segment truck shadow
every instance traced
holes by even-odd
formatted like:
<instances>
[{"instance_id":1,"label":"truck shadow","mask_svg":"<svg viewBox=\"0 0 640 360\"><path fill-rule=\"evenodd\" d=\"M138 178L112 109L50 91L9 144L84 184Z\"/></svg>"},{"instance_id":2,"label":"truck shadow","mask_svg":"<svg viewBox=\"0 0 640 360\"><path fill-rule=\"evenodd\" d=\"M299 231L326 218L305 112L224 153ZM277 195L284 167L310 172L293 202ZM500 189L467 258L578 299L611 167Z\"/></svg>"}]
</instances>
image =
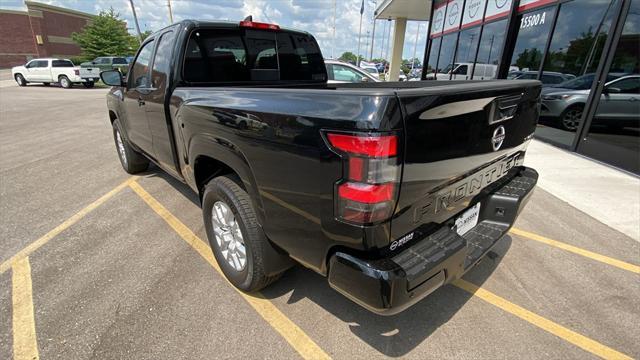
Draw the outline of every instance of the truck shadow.
<instances>
[{"instance_id":1,"label":"truck shadow","mask_svg":"<svg viewBox=\"0 0 640 360\"><path fill-rule=\"evenodd\" d=\"M343 322L351 332L383 355L391 357L400 357L406 355L426 340L439 328L446 323L465 305L472 295L454 285L447 285L439 289L402 313L392 316L380 316L368 311L344 297L329 286L326 278L301 266L296 266L287 271L281 279L261 292L266 299L287 299L287 304L294 304L303 299L310 300ZM495 270L511 246L512 238L508 235L498 241L491 253L463 277L477 286L481 286ZM190 201L199 206L198 196L185 184L177 180L153 165L144 175L150 177L158 177L163 179Z\"/></svg>"},{"instance_id":2,"label":"truck shadow","mask_svg":"<svg viewBox=\"0 0 640 360\"><path fill-rule=\"evenodd\" d=\"M426 340L441 326L447 323L466 303L472 295L452 285L447 285L439 289L402 313L392 316L380 316L372 313L352 302L332 289L325 278L298 265L289 271L276 283L261 292L268 299L280 298L290 293L287 303L294 303L304 298L309 299L344 322L351 332L383 355L391 357L400 357L406 355ZM496 244L490 257L485 257L483 261L467 273L464 278L480 287L497 267L499 263L510 247L512 239L507 235Z\"/></svg>"}]
</instances>

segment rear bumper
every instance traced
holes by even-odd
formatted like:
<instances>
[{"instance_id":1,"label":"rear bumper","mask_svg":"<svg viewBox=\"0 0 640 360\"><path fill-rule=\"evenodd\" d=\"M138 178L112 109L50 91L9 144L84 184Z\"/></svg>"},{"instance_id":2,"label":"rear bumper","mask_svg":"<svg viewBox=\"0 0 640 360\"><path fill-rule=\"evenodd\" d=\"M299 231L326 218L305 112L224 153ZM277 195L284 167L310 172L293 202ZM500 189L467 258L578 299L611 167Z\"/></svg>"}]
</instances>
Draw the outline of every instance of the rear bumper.
<instances>
[{"instance_id":1,"label":"rear bumper","mask_svg":"<svg viewBox=\"0 0 640 360\"><path fill-rule=\"evenodd\" d=\"M450 227L450 222L396 254L388 258L369 260L362 259L343 252L336 252L329 261L329 284L336 290L357 303L371 311L383 315L393 315L411 306L440 287L460 277L478 262L510 229L519 213L529 200L538 178L537 172L531 168L521 167L515 176L502 183L491 192L476 201L482 203L477 225L462 236Z\"/></svg>"}]
</instances>

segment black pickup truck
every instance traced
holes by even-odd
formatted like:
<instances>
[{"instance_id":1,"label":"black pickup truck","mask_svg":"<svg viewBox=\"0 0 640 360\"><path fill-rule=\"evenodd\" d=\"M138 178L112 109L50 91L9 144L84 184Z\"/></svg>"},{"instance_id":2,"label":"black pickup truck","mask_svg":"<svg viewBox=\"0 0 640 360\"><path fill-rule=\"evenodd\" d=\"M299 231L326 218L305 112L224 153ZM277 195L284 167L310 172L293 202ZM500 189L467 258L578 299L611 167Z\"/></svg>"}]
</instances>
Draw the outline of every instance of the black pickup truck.
<instances>
[{"instance_id":1,"label":"black pickup truck","mask_svg":"<svg viewBox=\"0 0 640 360\"><path fill-rule=\"evenodd\" d=\"M308 33L250 21L235 23L186 21L172 25L148 37L139 50L125 80L116 69L100 74L104 82L113 86L107 97L108 111L121 164L129 174L146 170L150 161L187 184L200 196L207 235L213 252L226 277L243 291L256 291L271 283L296 262L327 277L331 286L355 302L378 314L395 314L468 271L507 233L531 194L539 175L532 169L522 166L526 149L533 135L539 113L540 82L534 81L437 81L328 84L325 63L315 39Z\"/></svg>"}]
</instances>

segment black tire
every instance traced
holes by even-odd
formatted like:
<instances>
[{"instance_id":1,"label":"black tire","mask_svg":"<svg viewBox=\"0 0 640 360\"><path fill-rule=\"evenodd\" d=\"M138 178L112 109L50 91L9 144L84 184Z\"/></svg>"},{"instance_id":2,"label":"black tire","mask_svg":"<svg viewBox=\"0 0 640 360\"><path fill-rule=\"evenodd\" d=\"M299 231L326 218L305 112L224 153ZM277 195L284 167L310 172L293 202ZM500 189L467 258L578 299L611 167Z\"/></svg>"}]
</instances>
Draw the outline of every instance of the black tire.
<instances>
[{"instance_id":1,"label":"black tire","mask_svg":"<svg viewBox=\"0 0 640 360\"><path fill-rule=\"evenodd\" d=\"M22 87L27 85L28 82L26 80L21 74L16 74L14 77L14 78L18 85Z\"/></svg>"},{"instance_id":2,"label":"black tire","mask_svg":"<svg viewBox=\"0 0 640 360\"><path fill-rule=\"evenodd\" d=\"M49 82L45 82L44 81L43 86L50 86L50 83Z\"/></svg>"},{"instance_id":3,"label":"black tire","mask_svg":"<svg viewBox=\"0 0 640 360\"><path fill-rule=\"evenodd\" d=\"M582 105L572 105L563 111L559 117L559 124L562 129L568 131L576 131L580 123L583 112L584 106Z\"/></svg>"},{"instance_id":4,"label":"black tire","mask_svg":"<svg viewBox=\"0 0 640 360\"><path fill-rule=\"evenodd\" d=\"M130 145L122 133L121 128L117 120L113 122L113 134L117 152L122 166L125 171L130 174L135 174L147 170L150 161L143 155L134 150Z\"/></svg>"},{"instance_id":5,"label":"black tire","mask_svg":"<svg viewBox=\"0 0 640 360\"><path fill-rule=\"evenodd\" d=\"M236 287L247 292L259 291L272 283L280 277L282 273L266 277L264 263L265 257L269 250L270 245L259 224L249 196L240 186L229 177L221 176L211 180L205 185L202 203L202 207L205 227L211 248L216 259L226 278ZM223 255L221 247L216 240L212 217L214 204L222 202L228 206L234 217L235 223L239 226L246 255L246 262L244 268L239 271L234 268Z\"/></svg>"},{"instance_id":6,"label":"black tire","mask_svg":"<svg viewBox=\"0 0 640 360\"><path fill-rule=\"evenodd\" d=\"M67 76L63 75L62 74L59 78L59 82L62 88L68 89L73 87L73 83L71 82Z\"/></svg>"},{"instance_id":7,"label":"black tire","mask_svg":"<svg viewBox=\"0 0 640 360\"><path fill-rule=\"evenodd\" d=\"M95 84L94 82L87 81L82 83L85 88L93 88Z\"/></svg>"}]
</instances>

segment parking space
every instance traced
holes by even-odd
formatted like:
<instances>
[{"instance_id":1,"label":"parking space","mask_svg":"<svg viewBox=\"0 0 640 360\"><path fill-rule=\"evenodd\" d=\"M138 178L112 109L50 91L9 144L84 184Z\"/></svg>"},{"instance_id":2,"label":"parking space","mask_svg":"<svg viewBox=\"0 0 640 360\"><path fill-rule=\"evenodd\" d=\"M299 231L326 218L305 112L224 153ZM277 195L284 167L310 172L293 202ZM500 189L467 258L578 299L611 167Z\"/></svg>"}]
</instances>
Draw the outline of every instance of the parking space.
<instances>
[{"instance_id":1,"label":"parking space","mask_svg":"<svg viewBox=\"0 0 640 360\"><path fill-rule=\"evenodd\" d=\"M7 86L0 88L0 215L0 359L38 354L41 358L247 358L368 358L401 357L420 359L536 358L639 358L640 243L586 215L542 189L537 189L511 234L502 239L492 254L464 276L464 280L443 288L398 316L382 317L367 312L330 288L324 278L299 266L288 271L281 280L259 294L246 295L234 290L218 271L207 244L197 197L183 184L154 167L136 179L123 173L117 158L106 113L105 89L70 89ZM283 214L296 210L283 205Z\"/></svg>"}]
</instances>

